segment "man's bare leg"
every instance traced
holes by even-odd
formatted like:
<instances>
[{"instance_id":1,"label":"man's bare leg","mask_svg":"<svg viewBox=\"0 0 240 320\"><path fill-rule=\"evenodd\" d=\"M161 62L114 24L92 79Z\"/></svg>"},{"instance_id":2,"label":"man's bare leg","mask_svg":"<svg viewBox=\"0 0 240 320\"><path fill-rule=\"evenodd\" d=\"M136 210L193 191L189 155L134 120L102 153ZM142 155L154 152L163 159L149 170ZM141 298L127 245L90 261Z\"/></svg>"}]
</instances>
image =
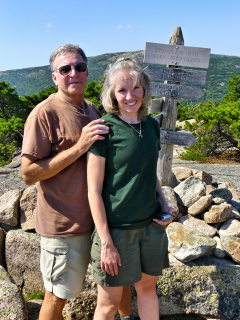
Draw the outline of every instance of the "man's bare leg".
<instances>
[{"instance_id":1,"label":"man's bare leg","mask_svg":"<svg viewBox=\"0 0 240 320\"><path fill-rule=\"evenodd\" d=\"M66 302L66 299L62 299L57 297L52 293L46 290L44 299L40 312L39 316L39 320L62 320L62 311Z\"/></svg>"},{"instance_id":2,"label":"man's bare leg","mask_svg":"<svg viewBox=\"0 0 240 320\"><path fill-rule=\"evenodd\" d=\"M121 301L119 306L118 311L121 317L121 319L133 319L132 313L131 296L131 290L130 286L125 286L124 285L123 290Z\"/></svg>"}]
</instances>

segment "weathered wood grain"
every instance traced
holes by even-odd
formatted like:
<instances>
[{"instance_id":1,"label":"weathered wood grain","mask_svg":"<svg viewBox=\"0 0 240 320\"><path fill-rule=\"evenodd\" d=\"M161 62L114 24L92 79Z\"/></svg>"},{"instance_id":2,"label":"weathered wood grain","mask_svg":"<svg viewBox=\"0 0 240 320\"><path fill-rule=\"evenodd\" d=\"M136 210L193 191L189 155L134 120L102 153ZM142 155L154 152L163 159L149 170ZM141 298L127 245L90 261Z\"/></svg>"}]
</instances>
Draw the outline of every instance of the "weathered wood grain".
<instances>
[{"instance_id":1,"label":"weathered wood grain","mask_svg":"<svg viewBox=\"0 0 240 320\"><path fill-rule=\"evenodd\" d=\"M159 179L162 186L171 186L172 165L173 153L173 144L161 144L161 149L159 153L159 156L157 168L157 174ZM163 98L162 113L163 115L161 129L166 130L174 131L175 129L177 117L178 107L178 99L168 98ZM176 27L174 30L170 40L173 44L184 45L183 35L180 27Z\"/></svg>"},{"instance_id":2,"label":"weathered wood grain","mask_svg":"<svg viewBox=\"0 0 240 320\"><path fill-rule=\"evenodd\" d=\"M196 86L188 86L172 84L158 83L153 82L151 83L152 89L152 93L154 96L163 97L179 98L192 99L198 99L203 96L203 92L201 88Z\"/></svg>"},{"instance_id":3,"label":"weathered wood grain","mask_svg":"<svg viewBox=\"0 0 240 320\"><path fill-rule=\"evenodd\" d=\"M158 98L159 99L152 99L149 104L148 107L148 113L152 113L161 112L163 100Z\"/></svg>"},{"instance_id":4,"label":"weathered wood grain","mask_svg":"<svg viewBox=\"0 0 240 320\"><path fill-rule=\"evenodd\" d=\"M160 133L161 144L168 144L184 146L190 146L194 145L197 141L197 139L190 133L174 131L165 130L161 129Z\"/></svg>"},{"instance_id":5,"label":"weathered wood grain","mask_svg":"<svg viewBox=\"0 0 240 320\"><path fill-rule=\"evenodd\" d=\"M204 85L206 81L206 76L207 72L205 71L197 70L185 69L175 68L163 67L156 65L148 65L144 70L149 76L152 80L164 80L177 82L190 83Z\"/></svg>"},{"instance_id":6,"label":"weathered wood grain","mask_svg":"<svg viewBox=\"0 0 240 320\"><path fill-rule=\"evenodd\" d=\"M167 65L180 66L184 66L198 68L209 68L210 52L211 50L208 48L194 47L190 47L177 44L176 45L170 44L171 45L166 44L146 42L144 58L144 63L149 63Z\"/></svg>"}]
</instances>

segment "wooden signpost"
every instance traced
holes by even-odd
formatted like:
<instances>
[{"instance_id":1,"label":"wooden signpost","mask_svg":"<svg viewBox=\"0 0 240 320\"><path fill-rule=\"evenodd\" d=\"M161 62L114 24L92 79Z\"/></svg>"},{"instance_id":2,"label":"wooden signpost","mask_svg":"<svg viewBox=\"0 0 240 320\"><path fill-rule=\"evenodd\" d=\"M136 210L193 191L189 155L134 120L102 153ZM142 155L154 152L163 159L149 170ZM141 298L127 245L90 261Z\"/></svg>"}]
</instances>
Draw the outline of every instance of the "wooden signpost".
<instances>
[{"instance_id":1,"label":"wooden signpost","mask_svg":"<svg viewBox=\"0 0 240 320\"><path fill-rule=\"evenodd\" d=\"M196 86L187 86L172 84L156 83L152 83L152 92L153 96L164 97L180 98L191 99L198 99L203 96L204 93L203 93L202 89Z\"/></svg>"},{"instance_id":2,"label":"wooden signpost","mask_svg":"<svg viewBox=\"0 0 240 320\"><path fill-rule=\"evenodd\" d=\"M147 63L164 64L178 66L182 66L202 68L208 68L209 66L210 49L206 48L189 47L181 45L174 45L176 46L164 44L151 43L147 42L146 44L145 51L144 62Z\"/></svg>"},{"instance_id":3,"label":"wooden signpost","mask_svg":"<svg viewBox=\"0 0 240 320\"><path fill-rule=\"evenodd\" d=\"M206 81L206 76L207 72L205 71L198 70L184 69L176 68L162 67L157 65L155 66L149 65L144 69L152 80L165 80L177 82L190 83L204 85Z\"/></svg>"},{"instance_id":4,"label":"wooden signpost","mask_svg":"<svg viewBox=\"0 0 240 320\"><path fill-rule=\"evenodd\" d=\"M171 186L172 167L173 145L191 146L197 142L196 138L191 133L175 132L179 98L194 99L200 98L203 94L202 89L196 86L181 85L180 83L187 83L204 85L206 80L206 71L182 69L182 66L200 68L208 68L210 57L210 49L203 48L189 47L184 46L184 42L182 32L180 27L176 27L169 41L169 45L163 44L151 43L147 42L145 50L144 63L161 64L167 64L167 67L157 66L149 66L144 69L149 75L152 80L162 80L166 83L151 82L153 95L159 97L163 97L160 99L152 99L149 109L149 113L162 112L155 117L159 123L161 128L161 151L160 149L157 173L162 186Z\"/></svg>"}]
</instances>

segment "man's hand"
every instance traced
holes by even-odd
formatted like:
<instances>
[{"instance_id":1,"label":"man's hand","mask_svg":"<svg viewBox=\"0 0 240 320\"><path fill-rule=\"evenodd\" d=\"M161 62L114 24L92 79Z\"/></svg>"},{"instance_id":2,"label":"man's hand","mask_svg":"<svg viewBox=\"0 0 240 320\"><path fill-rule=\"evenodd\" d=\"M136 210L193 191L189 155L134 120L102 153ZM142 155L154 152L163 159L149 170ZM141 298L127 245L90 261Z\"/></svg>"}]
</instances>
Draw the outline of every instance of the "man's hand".
<instances>
[{"instance_id":1,"label":"man's hand","mask_svg":"<svg viewBox=\"0 0 240 320\"><path fill-rule=\"evenodd\" d=\"M81 135L77 143L76 142L76 147L82 150L82 153L84 153L88 151L88 150L91 146L96 140L102 140L106 139L101 135L104 134L108 134L109 132L109 128L105 125L104 124L104 120L100 119L98 119L91 122L87 125L83 127Z\"/></svg>"}]
</instances>

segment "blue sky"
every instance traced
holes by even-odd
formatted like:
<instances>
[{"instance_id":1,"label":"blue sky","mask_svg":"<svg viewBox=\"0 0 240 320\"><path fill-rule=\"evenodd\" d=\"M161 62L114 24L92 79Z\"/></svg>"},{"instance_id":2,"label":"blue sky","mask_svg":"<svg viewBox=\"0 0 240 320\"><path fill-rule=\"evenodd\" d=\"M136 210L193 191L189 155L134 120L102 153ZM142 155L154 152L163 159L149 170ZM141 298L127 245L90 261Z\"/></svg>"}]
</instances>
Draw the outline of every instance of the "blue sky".
<instances>
[{"instance_id":1,"label":"blue sky","mask_svg":"<svg viewBox=\"0 0 240 320\"><path fill-rule=\"evenodd\" d=\"M145 42L168 43L171 35L176 26L181 26L186 46L211 48L211 53L229 55L240 56L240 16L240 0L203 0L199 1L193 0L163 0L119 0L5 0L0 0L0 71L48 65L49 54L60 45L67 43L78 44L83 48L88 56L94 56L106 53L144 50Z\"/></svg>"}]
</instances>

